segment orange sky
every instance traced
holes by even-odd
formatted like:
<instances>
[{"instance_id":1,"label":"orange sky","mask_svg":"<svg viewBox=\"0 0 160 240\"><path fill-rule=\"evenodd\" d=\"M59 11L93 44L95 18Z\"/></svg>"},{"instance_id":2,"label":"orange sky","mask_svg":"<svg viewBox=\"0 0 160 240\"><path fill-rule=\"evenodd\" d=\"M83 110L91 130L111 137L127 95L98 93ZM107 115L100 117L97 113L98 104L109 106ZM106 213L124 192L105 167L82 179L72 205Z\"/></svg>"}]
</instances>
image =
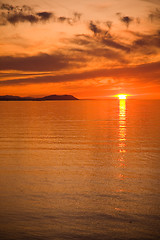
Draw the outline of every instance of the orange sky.
<instances>
[{"instance_id":1,"label":"orange sky","mask_svg":"<svg viewBox=\"0 0 160 240\"><path fill-rule=\"evenodd\" d=\"M119 93L126 93L131 95L135 98L160 98L160 4L159 0L137 0L133 1L127 0L104 0L100 1L96 0L61 0L60 2L53 0L21 0L9 1L0 1L0 70L0 95L39 96L54 94L71 94L79 98L106 98Z\"/></svg>"}]
</instances>

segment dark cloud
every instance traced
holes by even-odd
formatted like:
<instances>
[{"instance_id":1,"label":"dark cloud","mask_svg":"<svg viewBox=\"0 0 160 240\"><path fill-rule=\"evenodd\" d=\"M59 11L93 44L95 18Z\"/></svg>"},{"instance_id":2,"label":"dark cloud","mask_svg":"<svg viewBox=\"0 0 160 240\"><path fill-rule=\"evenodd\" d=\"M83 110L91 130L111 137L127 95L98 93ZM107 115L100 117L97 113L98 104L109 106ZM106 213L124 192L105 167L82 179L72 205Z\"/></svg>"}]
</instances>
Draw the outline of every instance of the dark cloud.
<instances>
[{"instance_id":1,"label":"dark cloud","mask_svg":"<svg viewBox=\"0 0 160 240\"><path fill-rule=\"evenodd\" d=\"M91 21L90 21L89 25L89 29L96 35L102 33L102 31L100 27L99 27Z\"/></svg>"},{"instance_id":2,"label":"dark cloud","mask_svg":"<svg viewBox=\"0 0 160 240\"><path fill-rule=\"evenodd\" d=\"M0 8L0 9L4 10L8 10L9 11L14 9L15 8L11 5L7 4L2 4Z\"/></svg>"},{"instance_id":3,"label":"dark cloud","mask_svg":"<svg viewBox=\"0 0 160 240\"><path fill-rule=\"evenodd\" d=\"M128 46L124 44L119 43L112 39L103 38L101 41L103 44L112 48L114 48L120 50L125 51L129 53L130 51L130 46Z\"/></svg>"},{"instance_id":4,"label":"dark cloud","mask_svg":"<svg viewBox=\"0 0 160 240\"><path fill-rule=\"evenodd\" d=\"M8 13L11 11L17 12L22 11L20 12L24 11L28 11L26 12L33 11L33 10L30 6L26 5L21 6L23 7L18 6L14 6L9 4L1 4L0 9L3 10L8 10Z\"/></svg>"},{"instance_id":5,"label":"dark cloud","mask_svg":"<svg viewBox=\"0 0 160 240\"><path fill-rule=\"evenodd\" d=\"M70 42L81 46L85 46L92 45L92 43L91 39L87 39L83 36L84 37L80 36L76 36L74 39L70 40Z\"/></svg>"},{"instance_id":6,"label":"dark cloud","mask_svg":"<svg viewBox=\"0 0 160 240\"><path fill-rule=\"evenodd\" d=\"M108 29L107 30L102 28L96 24L94 23L92 22L94 21L90 21L89 25L89 29L94 33L94 36L104 38L104 37L111 38L110 30L112 26L112 22L110 21L104 22L104 23L107 27Z\"/></svg>"},{"instance_id":7,"label":"dark cloud","mask_svg":"<svg viewBox=\"0 0 160 240\"><path fill-rule=\"evenodd\" d=\"M119 51L120 50L127 52L129 52L130 48L126 46L124 46L119 43L118 43L112 39L108 39L103 37L97 38L87 35L81 34L83 35L77 35L72 39L69 41L72 43L78 45L78 48L77 46L71 49L72 51L79 52L79 54L82 54L82 56L86 56L87 59L88 57L95 58L105 58L110 61L110 60L122 63L128 63L128 61L124 53Z\"/></svg>"},{"instance_id":8,"label":"dark cloud","mask_svg":"<svg viewBox=\"0 0 160 240\"><path fill-rule=\"evenodd\" d=\"M160 20L160 9L156 8L153 12L152 10L148 16L152 23L154 20Z\"/></svg>"},{"instance_id":9,"label":"dark cloud","mask_svg":"<svg viewBox=\"0 0 160 240\"><path fill-rule=\"evenodd\" d=\"M111 29L113 23L111 22L113 21L108 21L105 23L109 30Z\"/></svg>"},{"instance_id":10,"label":"dark cloud","mask_svg":"<svg viewBox=\"0 0 160 240\"><path fill-rule=\"evenodd\" d=\"M26 77L33 76L31 77L38 76L36 77L44 75L45 77L46 73L35 73L21 72L17 71L19 72L13 72L15 73L11 72L7 73L9 72L2 72L1 70L0 75L0 80L3 80L5 78L7 81L9 77L9 80L12 76L12 79L17 78L24 77Z\"/></svg>"},{"instance_id":11,"label":"dark cloud","mask_svg":"<svg viewBox=\"0 0 160 240\"><path fill-rule=\"evenodd\" d=\"M112 69L114 68L108 69L104 68L102 69L87 71L79 73L74 73L66 74L55 76L44 76L38 77L34 76L31 78L25 78L12 80L0 81L0 86L11 86L35 84L46 83L66 82L82 80L93 79L104 77L111 77L117 80L126 79L128 80L126 81L135 81L145 83L150 82L159 83L160 67L160 62L155 62L153 63L149 63L135 66L131 66L127 67Z\"/></svg>"},{"instance_id":12,"label":"dark cloud","mask_svg":"<svg viewBox=\"0 0 160 240\"><path fill-rule=\"evenodd\" d=\"M26 5L23 5L22 8L23 10L29 12L33 11L33 10L30 6Z\"/></svg>"},{"instance_id":13,"label":"dark cloud","mask_svg":"<svg viewBox=\"0 0 160 240\"><path fill-rule=\"evenodd\" d=\"M74 57L66 55L62 53L56 53L52 55L41 53L41 54L34 56L20 57L16 57L6 56L0 57L0 70L14 70L33 71L40 71L38 72L47 71L54 71L62 69L67 68L73 67L73 64L76 65L76 63L81 62L81 61L84 62L84 59L80 59L80 58L75 59Z\"/></svg>"},{"instance_id":14,"label":"dark cloud","mask_svg":"<svg viewBox=\"0 0 160 240\"><path fill-rule=\"evenodd\" d=\"M67 69L75 67L79 67L87 64L87 61L90 61L90 59L97 58L105 58L111 61L124 63L128 63L127 62L123 55L120 53L111 49L106 48L101 46L94 46L94 48L91 42L89 46L85 49L72 48L67 50L66 55L65 53L57 52L51 55L43 53L40 54L35 56L14 57L12 56L4 56L0 57L0 70L10 70L31 71L37 72L52 71L57 71L63 69ZM87 45L87 42L83 42L83 44Z\"/></svg>"},{"instance_id":15,"label":"dark cloud","mask_svg":"<svg viewBox=\"0 0 160 240\"><path fill-rule=\"evenodd\" d=\"M129 53L130 51L130 46L122 43L119 41L118 41L115 39L109 34L105 35L103 34L101 35L97 35L95 39L95 36L94 38L88 35L76 35L74 39L72 39L72 42L79 45L93 48L97 48L98 46L104 49L104 51L106 47L112 48L117 50L121 50Z\"/></svg>"},{"instance_id":16,"label":"dark cloud","mask_svg":"<svg viewBox=\"0 0 160 240\"><path fill-rule=\"evenodd\" d=\"M102 37L100 38L108 37L106 38L111 38L110 29L112 25L112 22L109 21L105 22L105 26L106 24L108 28L106 31L106 29L102 29L101 27L94 23L92 22L94 21L90 21L89 25L89 29L94 33L94 36L98 37L96 38Z\"/></svg>"},{"instance_id":17,"label":"dark cloud","mask_svg":"<svg viewBox=\"0 0 160 240\"><path fill-rule=\"evenodd\" d=\"M100 51L99 55L101 55L104 49L104 55L106 58L107 54L106 49L113 50L112 52L114 57L113 58L115 57L117 52L117 60L126 62L126 58L130 57L136 52L140 58L142 53L144 55L142 56L155 55L159 53L160 43L160 30L156 31L151 34L143 34L138 32L128 31L131 35L132 33L136 39L133 42L126 44L116 37L102 34L94 36L81 34L83 35L76 35L75 38L71 40L71 44L72 43L76 44L82 48L80 49L85 49L87 53L94 52L94 48L95 50L95 56L97 56L97 50L95 49L102 49L102 51ZM128 55L122 53L124 52L128 53L126 54Z\"/></svg>"},{"instance_id":18,"label":"dark cloud","mask_svg":"<svg viewBox=\"0 0 160 240\"><path fill-rule=\"evenodd\" d=\"M64 22L67 21L67 18L65 17L59 17L56 19L60 22Z\"/></svg>"},{"instance_id":19,"label":"dark cloud","mask_svg":"<svg viewBox=\"0 0 160 240\"><path fill-rule=\"evenodd\" d=\"M70 25L73 25L75 22L76 21L72 18L70 18L62 16L63 17L58 17L57 20L57 22L66 23Z\"/></svg>"},{"instance_id":20,"label":"dark cloud","mask_svg":"<svg viewBox=\"0 0 160 240\"><path fill-rule=\"evenodd\" d=\"M48 21L53 15L53 13L49 12L40 12L36 14L40 17L40 20L44 21Z\"/></svg>"},{"instance_id":21,"label":"dark cloud","mask_svg":"<svg viewBox=\"0 0 160 240\"><path fill-rule=\"evenodd\" d=\"M15 6L7 4L2 4L0 7L1 12L0 13L0 25L6 25L9 23L14 25L18 23L24 22L35 23L46 22L50 20L51 19L54 21L61 22L61 23L65 22L71 25L72 25L80 20L81 16L81 13L75 12L74 12L72 17L65 17L63 16L57 17L51 12L45 12L47 11L42 12L38 12L36 13L30 6L24 5L22 7L18 6Z\"/></svg>"},{"instance_id":22,"label":"dark cloud","mask_svg":"<svg viewBox=\"0 0 160 240\"><path fill-rule=\"evenodd\" d=\"M133 51L137 50L143 52L144 55L145 51L147 53L152 53L152 52L154 53L156 48L160 48L160 31L157 31L156 33L148 35L142 34L136 34L138 35L138 39L135 40L132 45L132 49Z\"/></svg>"},{"instance_id":23,"label":"dark cloud","mask_svg":"<svg viewBox=\"0 0 160 240\"><path fill-rule=\"evenodd\" d=\"M119 12L115 14L119 17L119 18L121 22L125 24L127 28L129 27L130 23L134 21L134 18L133 17L125 16L121 16L123 15Z\"/></svg>"},{"instance_id":24,"label":"dark cloud","mask_svg":"<svg viewBox=\"0 0 160 240\"><path fill-rule=\"evenodd\" d=\"M82 14L78 12L74 12L74 17L75 21L78 20L78 22L81 18Z\"/></svg>"},{"instance_id":25,"label":"dark cloud","mask_svg":"<svg viewBox=\"0 0 160 240\"><path fill-rule=\"evenodd\" d=\"M23 7L17 6L15 6L7 4L2 4L0 8L2 10L7 10L4 12L2 11L0 15L1 23L1 25L5 25L8 23L15 25L16 24L22 22L28 22L32 23L45 22L52 18L53 17L53 13L49 12L41 12L35 13L31 7L26 5L21 6Z\"/></svg>"},{"instance_id":26,"label":"dark cloud","mask_svg":"<svg viewBox=\"0 0 160 240\"><path fill-rule=\"evenodd\" d=\"M55 17L55 21L63 23L68 23L66 24L72 25L79 21L80 21L82 14L77 12L74 12L72 17L64 17L66 16Z\"/></svg>"},{"instance_id":27,"label":"dark cloud","mask_svg":"<svg viewBox=\"0 0 160 240\"><path fill-rule=\"evenodd\" d=\"M86 56L87 58L91 58L93 60L95 58L107 58L105 59L110 60L114 62L119 62L123 64L128 62L122 54L118 52L108 48L100 47L101 46L97 47L99 46L92 48L93 47L89 47L85 49L80 49L74 48L71 50L79 53L79 55L82 54L82 56Z\"/></svg>"},{"instance_id":28,"label":"dark cloud","mask_svg":"<svg viewBox=\"0 0 160 240\"><path fill-rule=\"evenodd\" d=\"M123 22L126 26L128 28L130 24L133 20L134 19L128 16L125 16L120 18L121 22Z\"/></svg>"},{"instance_id":29,"label":"dark cloud","mask_svg":"<svg viewBox=\"0 0 160 240\"><path fill-rule=\"evenodd\" d=\"M14 13L16 14L8 15L7 17L7 21L11 24L16 24L20 22L24 22L37 23L39 20L37 16L31 14L29 15L25 15L22 13Z\"/></svg>"}]
</instances>

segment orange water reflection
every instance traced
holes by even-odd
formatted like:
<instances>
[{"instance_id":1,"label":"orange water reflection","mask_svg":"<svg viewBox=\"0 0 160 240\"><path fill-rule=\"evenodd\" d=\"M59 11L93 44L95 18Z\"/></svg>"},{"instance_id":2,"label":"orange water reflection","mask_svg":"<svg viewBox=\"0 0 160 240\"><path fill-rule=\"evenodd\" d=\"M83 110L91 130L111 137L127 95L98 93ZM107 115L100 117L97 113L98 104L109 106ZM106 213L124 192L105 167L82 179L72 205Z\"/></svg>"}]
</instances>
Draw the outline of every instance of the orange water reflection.
<instances>
[{"instance_id":1,"label":"orange water reflection","mask_svg":"<svg viewBox=\"0 0 160 240\"><path fill-rule=\"evenodd\" d=\"M126 101L125 99L121 99L120 101L119 99L119 143L120 141L119 146L121 150L122 146L123 148L125 144L126 143L122 142L126 140Z\"/></svg>"},{"instance_id":2,"label":"orange water reflection","mask_svg":"<svg viewBox=\"0 0 160 240\"><path fill-rule=\"evenodd\" d=\"M125 155L126 153L126 100L124 99L120 99L119 102L119 124L118 143L118 149L119 153L118 160L118 167L120 170L118 174L118 178L123 182L124 181L126 177L124 171L124 170L126 167ZM117 190L117 192L125 192L125 190L123 185L122 182Z\"/></svg>"}]
</instances>

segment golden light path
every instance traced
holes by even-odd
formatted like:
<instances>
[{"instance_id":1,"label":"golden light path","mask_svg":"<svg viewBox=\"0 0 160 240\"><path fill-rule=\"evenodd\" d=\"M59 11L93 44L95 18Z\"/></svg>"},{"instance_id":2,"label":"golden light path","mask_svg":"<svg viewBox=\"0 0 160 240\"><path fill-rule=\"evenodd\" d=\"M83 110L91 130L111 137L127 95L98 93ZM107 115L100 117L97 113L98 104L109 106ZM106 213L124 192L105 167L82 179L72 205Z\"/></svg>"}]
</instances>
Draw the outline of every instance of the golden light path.
<instances>
[{"instance_id":1,"label":"golden light path","mask_svg":"<svg viewBox=\"0 0 160 240\"><path fill-rule=\"evenodd\" d=\"M125 141L126 139L126 100L124 99L118 98L120 99L119 102L119 139L120 143L121 141Z\"/></svg>"},{"instance_id":2,"label":"golden light path","mask_svg":"<svg viewBox=\"0 0 160 240\"><path fill-rule=\"evenodd\" d=\"M119 159L118 159L120 170L121 168L121 173L119 175L120 180L124 180L125 179L124 168L126 168L125 153L126 155L126 99L124 98L119 98ZM119 191L123 192L125 191L123 186L121 186L121 189Z\"/></svg>"},{"instance_id":3,"label":"golden light path","mask_svg":"<svg viewBox=\"0 0 160 240\"><path fill-rule=\"evenodd\" d=\"M127 166L126 161L126 100L127 102L126 97L128 95L122 94L115 96L119 98L119 107L118 118L119 122L118 133L118 149L119 153L118 156L118 160L117 165L119 170L118 171L117 176L120 181L118 186L117 191L119 193L123 193L127 191L126 188L125 182L126 180L126 170ZM118 203L115 209L116 211L121 212L125 211L125 208L121 208L119 204Z\"/></svg>"}]
</instances>

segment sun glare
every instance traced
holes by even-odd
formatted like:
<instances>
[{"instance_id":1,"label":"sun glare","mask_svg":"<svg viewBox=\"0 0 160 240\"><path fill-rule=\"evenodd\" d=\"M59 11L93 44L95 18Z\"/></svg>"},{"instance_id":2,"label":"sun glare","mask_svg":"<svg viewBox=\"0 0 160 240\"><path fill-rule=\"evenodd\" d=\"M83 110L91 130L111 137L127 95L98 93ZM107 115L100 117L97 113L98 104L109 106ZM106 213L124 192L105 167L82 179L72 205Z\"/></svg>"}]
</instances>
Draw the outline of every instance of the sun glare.
<instances>
[{"instance_id":1,"label":"sun glare","mask_svg":"<svg viewBox=\"0 0 160 240\"><path fill-rule=\"evenodd\" d=\"M126 99L127 95L123 94L119 94L117 97L120 99Z\"/></svg>"},{"instance_id":2,"label":"sun glare","mask_svg":"<svg viewBox=\"0 0 160 240\"><path fill-rule=\"evenodd\" d=\"M120 99L118 100L126 100L128 96L129 97L134 95L126 94L116 94L118 95L114 95L112 96Z\"/></svg>"},{"instance_id":3,"label":"sun glare","mask_svg":"<svg viewBox=\"0 0 160 240\"><path fill-rule=\"evenodd\" d=\"M113 96L119 98L119 100L125 100L128 96L132 96L128 94L118 94Z\"/></svg>"}]
</instances>

